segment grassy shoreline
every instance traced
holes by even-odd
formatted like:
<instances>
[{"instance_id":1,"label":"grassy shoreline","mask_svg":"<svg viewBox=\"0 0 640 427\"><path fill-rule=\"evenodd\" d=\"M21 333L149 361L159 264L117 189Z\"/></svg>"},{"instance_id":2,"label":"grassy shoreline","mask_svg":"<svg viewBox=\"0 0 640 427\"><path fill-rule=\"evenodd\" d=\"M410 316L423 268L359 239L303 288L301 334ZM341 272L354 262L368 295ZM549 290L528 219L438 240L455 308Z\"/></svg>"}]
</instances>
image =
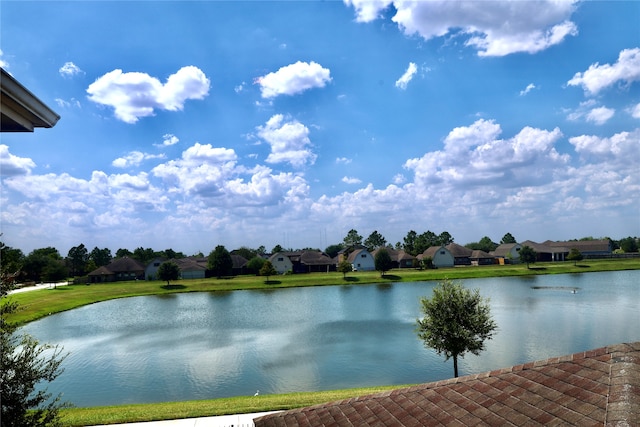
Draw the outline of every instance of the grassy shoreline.
<instances>
[{"instance_id":1,"label":"grassy shoreline","mask_svg":"<svg viewBox=\"0 0 640 427\"><path fill-rule=\"evenodd\" d=\"M119 282L106 284L61 286L55 289L48 289L15 294L10 297L21 305L22 310L9 320L24 323L33 321L51 314L106 300L136 296L186 292L222 292L236 290L260 290L307 286L352 285L399 282L436 281L444 278L459 279L560 274L574 274L605 271L640 270L640 258L617 260L584 260L576 266L570 262L544 263L533 264L529 270L523 265L464 267L420 271L414 270L392 270L381 278L378 272L350 272L345 280L341 273L317 273L271 277L267 284L264 277L242 276L226 279L182 280L168 285L158 281ZM403 385L373 387L317 392L294 393L277 395L245 396L209 400L65 409L61 411L63 426L85 426L101 424L113 424L258 412L301 407L404 387Z\"/></svg>"}]
</instances>

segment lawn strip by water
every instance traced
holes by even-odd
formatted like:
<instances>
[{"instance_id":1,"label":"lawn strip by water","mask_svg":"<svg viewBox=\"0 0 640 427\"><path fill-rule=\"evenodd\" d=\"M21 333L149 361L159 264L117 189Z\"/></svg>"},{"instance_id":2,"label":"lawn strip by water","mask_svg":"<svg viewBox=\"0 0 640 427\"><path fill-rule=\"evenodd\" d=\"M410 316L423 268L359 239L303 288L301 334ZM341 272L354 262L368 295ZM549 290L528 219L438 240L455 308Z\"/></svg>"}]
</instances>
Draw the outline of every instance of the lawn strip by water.
<instances>
[{"instance_id":1,"label":"lawn strip by water","mask_svg":"<svg viewBox=\"0 0 640 427\"><path fill-rule=\"evenodd\" d=\"M378 272L350 272L345 279L341 273L334 272L271 276L267 282L264 277L248 275L221 279L194 279L177 281L168 286L165 282L155 281L115 282L86 285L72 285L21 293L12 295L11 299L19 304L19 310L8 317L9 321L21 324L36 320L52 314L76 308L93 303L127 297L189 292L217 292L241 290L260 290L308 286L355 285L379 283L433 281L445 279L460 279L576 273L640 269L640 258L627 259L585 260L576 265L572 262L532 263L530 270L523 264L513 265L469 266L429 270L397 269L389 271L382 278Z\"/></svg>"},{"instance_id":2,"label":"lawn strip by water","mask_svg":"<svg viewBox=\"0 0 640 427\"><path fill-rule=\"evenodd\" d=\"M239 414L291 409L360 396L406 387L398 385L328 391L295 393L225 398L211 400L123 405L118 406L65 409L61 411L61 418L63 426L84 426L165 420Z\"/></svg>"}]
</instances>

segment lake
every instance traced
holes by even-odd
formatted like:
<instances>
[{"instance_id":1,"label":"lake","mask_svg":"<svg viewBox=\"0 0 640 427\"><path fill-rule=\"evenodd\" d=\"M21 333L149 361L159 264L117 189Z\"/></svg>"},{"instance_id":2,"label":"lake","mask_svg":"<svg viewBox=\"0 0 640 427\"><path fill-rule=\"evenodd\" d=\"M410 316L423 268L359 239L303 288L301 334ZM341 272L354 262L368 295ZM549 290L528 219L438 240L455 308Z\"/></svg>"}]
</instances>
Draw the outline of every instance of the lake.
<instances>
[{"instance_id":1,"label":"lake","mask_svg":"<svg viewBox=\"0 0 640 427\"><path fill-rule=\"evenodd\" d=\"M54 393L62 392L65 400L80 407L214 398L243 395L312 391L368 386L421 383L453 377L453 363L425 348L415 333L415 321L419 314L419 296L431 296L434 281L375 285L328 286L259 291L242 291L180 294L128 298L98 303L48 317L21 328L43 342L62 345L69 354L63 365L65 372L47 388ZM458 361L461 376L624 342L640 341L640 271L611 272L505 278L470 279L462 281L467 288L480 288L481 295L490 298L492 314L499 327L498 332L479 356L468 355Z\"/></svg>"}]
</instances>

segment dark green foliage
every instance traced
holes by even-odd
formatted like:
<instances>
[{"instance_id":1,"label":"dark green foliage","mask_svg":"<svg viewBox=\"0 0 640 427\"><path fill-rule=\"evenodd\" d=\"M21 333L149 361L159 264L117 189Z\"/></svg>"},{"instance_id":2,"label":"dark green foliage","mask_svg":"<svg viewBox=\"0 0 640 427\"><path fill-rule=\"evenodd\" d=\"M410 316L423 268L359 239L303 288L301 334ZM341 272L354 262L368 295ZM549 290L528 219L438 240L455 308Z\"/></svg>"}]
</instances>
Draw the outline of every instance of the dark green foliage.
<instances>
[{"instance_id":1,"label":"dark green foliage","mask_svg":"<svg viewBox=\"0 0 640 427\"><path fill-rule=\"evenodd\" d=\"M527 268L529 268L530 263L535 263L537 258L537 254L534 249L526 245L524 246L523 246L519 252L520 261L525 263L527 264Z\"/></svg>"},{"instance_id":2,"label":"dark green foliage","mask_svg":"<svg viewBox=\"0 0 640 427\"><path fill-rule=\"evenodd\" d=\"M259 274L260 270L266 261L265 259L259 256L255 256L249 260L246 265L248 270L255 274Z\"/></svg>"},{"instance_id":3,"label":"dark green foliage","mask_svg":"<svg viewBox=\"0 0 640 427\"><path fill-rule=\"evenodd\" d=\"M510 234L512 233L506 233L503 237L500 242L500 244L508 244L517 243L515 238Z\"/></svg>"},{"instance_id":4,"label":"dark green foliage","mask_svg":"<svg viewBox=\"0 0 640 427\"><path fill-rule=\"evenodd\" d=\"M488 253L495 250L498 246L498 244L492 241L488 236L484 236L479 242L475 242L466 244L465 247L474 250L481 250Z\"/></svg>"},{"instance_id":5,"label":"dark green foliage","mask_svg":"<svg viewBox=\"0 0 640 427\"><path fill-rule=\"evenodd\" d=\"M116 258L122 258L126 256L130 257L132 256L132 252L130 250L123 248L121 248L116 251Z\"/></svg>"},{"instance_id":6,"label":"dark green foliage","mask_svg":"<svg viewBox=\"0 0 640 427\"><path fill-rule=\"evenodd\" d=\"M265 261L265 262L259 272L260 276L266 276L266 281L268 281L270 276L278 275L277 274L277 272L274 267L270 261Z\"/></svg>"},{"instance_id":7,"label":"dark green foliage","mask_svg":"<svg viewBox=\"0 0 640 427\"><path fill-rule=\"evenodd\" d=\"M78 246L72 247L69 251L67 255L67 261L71 275L75 277L85 274L87 265L89 260L89 253L87 249L83 243Z\"/></svg>"},{"instance_id":8,"label":"dark green foliage","mask_svg":"<svg viewBox=\"0 0 640 427\"><path fill-rule=\"evenodd\" d=\"M63 372L60 366L66 356L62 355L62 349L57 346L43 345L31 336L18 333L16 325L6 321L6 316L17 309L17 305L8 300L7 295L8 291L13 288L14 275L8 275L3 272L1 277L0 300L0 349L0 395L1 411L0 418L2 427L60 426L59 409L65 406L60 401L60 396L54 397L44 389L35 392L35 386L42 382L51 382Z\"/></svg>"},{"instance_id":9,"label":"dark green foliage","mask_svg":"<svg viewBox=\"0 0 640 427\"><path fill-rule=\"evenodd\" d=\"M620 240L619 243L620 249L621 249L626 253L638 252L638 243L636 238L632 237L628 237Z\"/></svg>"},{"instance_id":10,"label":"dark green foliage","mask_svg":"<svg viewBox=\"0 0 640 427\"><path fill-rule=\"evenodd\" d=\"M272 250L271 253L274 254L280 252L284 251L283 250L282 246L278 244L276 244Z\"/></svg>"},{"instance_id":11,"label":"dark green foliage","mask_svg":"<svg viewBox=\"0 0 640 427\"><path fill-rule=\"evenodd\" d=\"M89 256L90 261L93 261L96 267L104 266L110 263L112 259L112 255L110 249L106 248L100 249L98 247L94 247L90 253Z\"/></svg>"},{"instance_id":12,"label":"dark green foliage","mask_svg":"<svg viewBox=\"0 0 640 427\"><path fill-rule=\"evenodd\" d=\"M39 282L45 280L59 280L65 278L68 273L64 267L62 258L56 248L49 247L47 248L37 249L31 252L28 256L24 258L22 269L23 274L27 279Z\"/></svg>"},{"instance_id":13,"label":"dark green foliage","mask_svg":"<svg viewBox=\"0 0 640 427\"><path fill-rule=\"evenodd\" d=\"M232 251L231 254L243 256L246 260L250 260L256 256L257 256L257 251L244 246L241 247Z\"/></svg>"},{"instance_id":14,"label":"dark green foliage","mask_svg":"<svg viewBox=\"0 0 640 427\"><path fill-rule=\"evenodd\" d=\"M355 229L351 229L347 234L343 240L345 247L351 247L361 246L363 238L358 233Z\"/></svg>"},{"instance_id":15,"label":"dark green foliage","mask_svg":"<svg viewBox=\"0 0 640 427\"><path fill-rule=\"evenodd\" d=\"M375 269L380 272L381 276L383 276L385 272L389 271L392 267L393 263L390 254L385 248L378 250L376 254L374 259L375 265Z\"/></svg>"},{"instance_id":16,"label":"dark green foliage","mask_svg":"<svg viewBox=\"0 0 640 427\"><path fill-rule=\"evenodd\" d=\"M325 249L325 253L331 258L335 258L342 249L344 249L344 245L340 243L338 244L334 244L329 246Z\"/></svg>"},{"instance_id":17,"label":"dark green foliage","mask_svg":"<svg viewBox=\"0 0 640 427\"><path fill-rule=\"evenodd\" d=\"M353 269L352 264L345 260L344 260L339 263L337 270L338 272L343 273L343 278L346 278L346 274L352 271Z\"/></svg>"},{"instance_id":18,"label":"dark green foliage","mask_svg":"<svg viewBox=\"0 0 640 427\"><path fill-rule=\"evenodd\" d=\"M138 261L144 265L146 265L155 258L157 258L160 254L156 252L151 248L147 248L137 247L131 255L131 259L132 258Z\"/></svg>"},{"instance_id":19,"label":"dark green foliage","mask_svg":"<svg viewBox=\"0 0 640 427\"><path fill-rule=\"evenodd\" d=\"M169 285L171 280L177 280L180 276L180 268L176 263L169 261L163 263L159 266L157 274L159 279L167 282L167 285Z\"/></svg>"},{"instance_id":20,"label":"dark green foliage","mask_svg":"<svg viewBox=\"0 0 640 427\"><path fill-rule=\"evenodd\" d=\"M485 341L492 338L497 328L496 324L491 317L488 300L483 299L477 289L472 291L463 287L461 283L445 279L434 288L432 298L421 297L420 302L423 318L417 320L417 334L427 348L432 348L440 355L444 355L446 359L454 358L454 376L458 377L458 356L463 357L468 352L477 355L483 350Z\"/></svg>"},{"instance_id":21,"label":"dark green foliage","mask_svg":"<svg viewBox=\"0 0 640 427\"><path fill-rule=\"evenodd\" d=\"M376 230L371 233L364 242L364 246L366 247L369 252L373 252L375 249L386 246L386 239Z\"/></svg>"},{"instance_id":22,"label":"dark green foliage","mask_svg":"<svg viewBox=\"0 0 640 427\"><path fill-rule=\"evenodd\" d=\"M0 242L0 262L2 266L2 271L10 273L15 273L21 269L25 258L23 252L19 249L12 248L6 245L2 242Z\"/></svg>"},{"instance_id":23,"label":"dark green foliage","mask_svg":"<svg viewBox=\"0 0 640 427\"><path fill-rule=\"evenodd\" d=\"M218 278L225 276L229 276L232 272L233 262L230 254L224 246L218 244L208 257L208 269L212 271L214 275Z\"/></svg>"},{"instance_id":24,"label":"dark green foliage","mask_svg":"<svg viewBox=\"0 0 640 427\"><path fill-rule=\"evenodd\" d=\"M572 261L574 261L574 265L577 265L577 262L583 260L584 257L582 253L576 248L572 248L568 254L567 256L567 260Z\"/></svg>"}]
</instances>

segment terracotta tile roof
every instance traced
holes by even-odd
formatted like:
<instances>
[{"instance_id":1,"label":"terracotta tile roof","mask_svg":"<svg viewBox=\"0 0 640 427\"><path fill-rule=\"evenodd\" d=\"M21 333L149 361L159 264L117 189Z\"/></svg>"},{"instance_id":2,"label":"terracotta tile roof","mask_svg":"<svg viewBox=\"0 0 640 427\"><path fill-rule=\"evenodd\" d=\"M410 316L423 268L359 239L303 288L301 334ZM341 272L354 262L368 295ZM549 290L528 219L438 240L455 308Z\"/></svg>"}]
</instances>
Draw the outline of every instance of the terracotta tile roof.
<instances>
[{"instance_id":1,"label":"terracotta tile roof","mask_svg":"<svg viewBox=\"0 0 640 427\"><path fill-rule=\"evenodd\" d=\"M518 426L526 425L640 426L640 342L628 344L622 344L483 373L436 382L268 415L254 420L256 427L349 426Z\"/></svg>"}]
</instances>

